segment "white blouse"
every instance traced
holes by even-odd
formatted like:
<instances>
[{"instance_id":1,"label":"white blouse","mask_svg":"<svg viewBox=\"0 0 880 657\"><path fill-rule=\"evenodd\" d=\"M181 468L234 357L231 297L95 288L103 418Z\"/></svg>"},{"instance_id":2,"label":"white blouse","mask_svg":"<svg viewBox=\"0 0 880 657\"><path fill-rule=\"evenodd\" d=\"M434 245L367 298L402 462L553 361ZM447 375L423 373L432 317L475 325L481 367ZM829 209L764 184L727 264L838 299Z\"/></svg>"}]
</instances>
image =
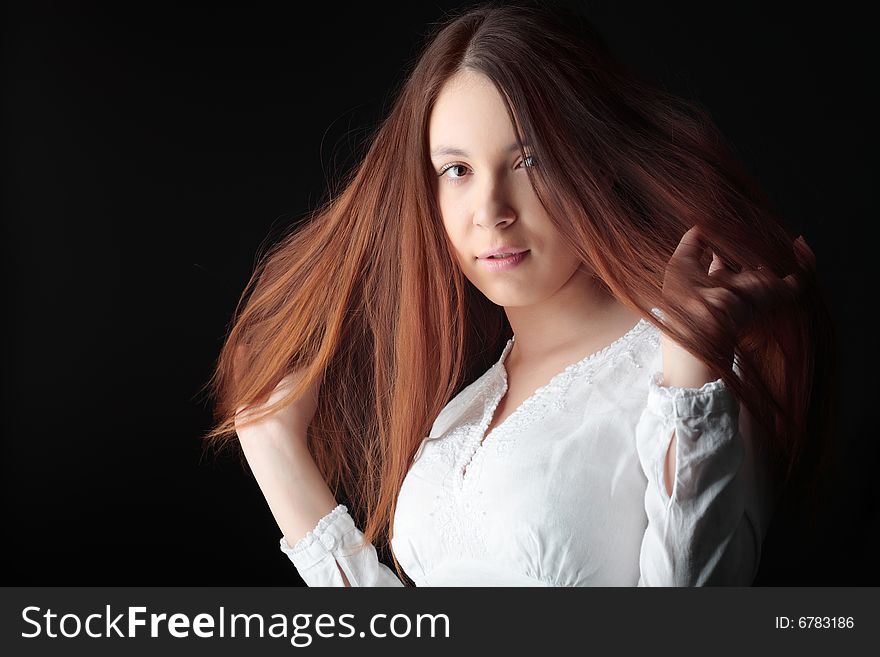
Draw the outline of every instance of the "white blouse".
<instances>
[{"instance_id":1,"label":"white blouse","mask_svg":"<svg viewBox=\"0 0 880 657\"><path fill-rule=\"evenodd\" d=\"M771 517L771 483L765 457L746 414L721 379L693 389L662 386L661 332L644 318L627 333L603 349L565 368L528 398L479 443L508 387L504 361L516 338L509 339L498 361L446 405L421 445L400 490L390 543L400 564L417 586L651 586L750 585L757 571L763 539ZM361 550L363 535L341 503L320 520L313 530L291 547L283 536L279 544L308 586L344 586L337 562L352 586L403 586L393 570L379 561L372 543ZM674 431L677 438L675 478L671 497L664 486L664 460Z\"/></svg>"}]
</instances>

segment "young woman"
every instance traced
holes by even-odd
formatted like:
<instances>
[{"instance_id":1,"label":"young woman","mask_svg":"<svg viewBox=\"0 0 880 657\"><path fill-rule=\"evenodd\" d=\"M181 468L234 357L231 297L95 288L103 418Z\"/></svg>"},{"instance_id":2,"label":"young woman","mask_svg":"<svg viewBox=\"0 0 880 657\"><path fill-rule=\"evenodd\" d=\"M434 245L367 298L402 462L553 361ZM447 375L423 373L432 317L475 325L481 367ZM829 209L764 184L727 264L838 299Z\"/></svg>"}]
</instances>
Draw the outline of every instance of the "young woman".
<instances>
[{"instance_id":1,"label":"young woman","mask_svg":"<svg viewBox=\"0 0 880 657\"><path fill-rule=\"evenodd\" d=\"M828 452L834 393L833 327L816 278L814 256L802 237L794 240L702 109L640 80L614 59L590 25L567 10L492 3L455 15L437 30L411 71L364 158L337 195L263 257L243 297L214 374L218 423L208 438L221 443L236 437L283 534L279 544L308 585L434 585L551 586L751 584L770 519L782 499L808 500ZM380 561L376 548L390 545L396 572Z\"/></svg>"}]
</instances>

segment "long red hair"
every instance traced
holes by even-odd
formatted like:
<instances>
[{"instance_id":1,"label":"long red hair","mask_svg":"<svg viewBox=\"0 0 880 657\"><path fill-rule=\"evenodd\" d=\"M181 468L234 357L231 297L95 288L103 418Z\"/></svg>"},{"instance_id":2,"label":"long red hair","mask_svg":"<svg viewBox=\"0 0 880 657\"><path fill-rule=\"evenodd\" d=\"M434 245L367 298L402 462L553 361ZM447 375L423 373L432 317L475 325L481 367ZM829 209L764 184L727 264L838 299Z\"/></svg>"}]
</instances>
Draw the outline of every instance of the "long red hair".
<instances>
[{"instance_id":1,"label":"long red hair","mask_svg":"<svg viewBox=\"0 0 880 657\"><path fill-rule=\"evenodd\" d=\"M487 300L459 271L435 201L436 177L428 156L427 125L432 106L444 82L463 68L485 74L501 93L521 145L528 142L539 164L525 171L558 230L615 297L659 326L651 307L699 332L687 311L665 303L660 293L666 265L685 230L698 224L712 249L734 270L762 265L782 277L798 268L791 230L745 170L704 109L641 80L615 59L593 27L576 12L530 3L487 3L450 16L436 29L407 71L389 113L375 132L364 159L347 174L335 194L263 254L241 298L209 385L215 401L216 425L204 439L216 447L235 441L234 410L266 399L277 383L293 369L306 368L303 384L279 405L301 394L318 377L322 377L321 396L307 439L312 455L338 501L346 503L366 538L381 550L388 548L397 495L416 451L443 407L494 362L512 332L502 308ZM835 329L818 279L808 270L801 300L759 320L735 342L722 344L672 335L714 369L765 429L766 443L783 498L814 514L831 461L832 426L837 400ZM725 356L736 349L742 377L730 370Z\"/></svg>"}]
</instances>

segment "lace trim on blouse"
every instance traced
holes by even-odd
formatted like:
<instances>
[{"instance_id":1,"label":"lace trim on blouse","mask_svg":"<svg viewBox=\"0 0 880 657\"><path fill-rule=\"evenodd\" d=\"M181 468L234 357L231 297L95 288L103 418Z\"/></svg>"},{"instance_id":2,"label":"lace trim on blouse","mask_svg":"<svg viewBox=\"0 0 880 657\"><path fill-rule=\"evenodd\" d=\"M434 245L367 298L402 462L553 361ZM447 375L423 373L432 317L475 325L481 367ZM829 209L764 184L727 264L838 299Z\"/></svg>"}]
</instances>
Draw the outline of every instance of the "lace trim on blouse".
<instances>
[{"instance_id":1,"label":"lace trim on blouse","mask_svg":"<svg viewBox=\"0 0 880 657\"><path fill-rule=\"evenodd\" d=\"M281 538L282 550L294 556L304 553L315 541L321 540L320 538L336 519L348 511L347 507L343 504L339 504L317 522L316 526L300 539L291 547L285 538Z\"/></svg>"},{"instance_id":2,"label":"lace trim on blouse","mask_svg":"<svg viewBox=\"0 0 880 657\"><path fill-rule=\"evenodd\" d=\"M590 383L597 365L608 365L620 359L629 359L637 369L643 365L634 355L632 346L641 337L655 347L659 344L659 332L648 332L654 325L644 318L623 335L605 347L566 367L521 403L511 414L484 436L500 401L509 386L504 363L515 341L515 335L509 339L500 357L474 392L474 397L488 400L481 417L469 422L464 422L448 433L423 442L418 460L421 466L428 466L438 461L452 466L439 492L435 495L429 515L433 518L445 543L456 548L457 554L478 558L488 556L488 550L483 534L484 518L488 513L479 484L479 469L488 449L500 455L509 453L524 430L553 412L565 409L566 392L575 380L585 378Z\"/></svg>"}]
</instances>

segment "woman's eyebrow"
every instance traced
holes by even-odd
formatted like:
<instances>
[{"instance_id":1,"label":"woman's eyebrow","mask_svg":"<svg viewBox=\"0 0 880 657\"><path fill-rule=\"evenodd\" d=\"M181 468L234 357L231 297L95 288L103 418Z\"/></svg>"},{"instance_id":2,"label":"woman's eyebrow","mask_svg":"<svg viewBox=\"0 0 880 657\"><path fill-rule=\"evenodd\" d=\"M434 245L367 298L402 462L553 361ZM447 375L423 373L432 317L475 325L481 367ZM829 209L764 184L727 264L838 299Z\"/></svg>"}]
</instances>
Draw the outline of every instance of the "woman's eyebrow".
<instances>
[{"instance_id":1,"label":"woman's eyebrow","mask_svg":"<svg viewBox=\"0 0 880 657\"><path fill-rule=\"evenodd\" d=\"M443 155L451 155L463 157L469 157L469 154L460 148L447 146L439 146L431 151L431 158ZM514 142L507 147L507 152L511 152L519 149L518 144ZM527 147L529 145L523 145Z\"/></svg>"}]
</instances>

